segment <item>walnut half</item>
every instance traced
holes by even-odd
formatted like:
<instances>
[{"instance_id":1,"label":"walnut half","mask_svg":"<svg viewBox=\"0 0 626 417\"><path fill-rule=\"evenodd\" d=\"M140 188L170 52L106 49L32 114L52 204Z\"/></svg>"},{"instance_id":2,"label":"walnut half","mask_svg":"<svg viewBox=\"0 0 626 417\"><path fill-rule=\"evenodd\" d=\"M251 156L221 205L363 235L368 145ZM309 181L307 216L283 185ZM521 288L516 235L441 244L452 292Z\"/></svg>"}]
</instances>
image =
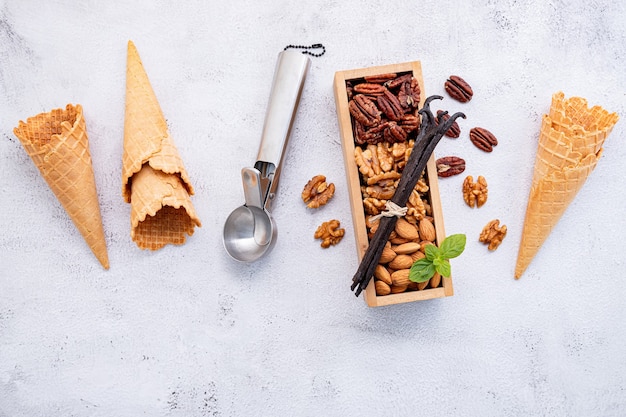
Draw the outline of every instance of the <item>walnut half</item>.
<instances>
[{"instance_id":1,"label":"walnut half","mask_svg":"<svg viewBox=\"0 0 626 417\"><path fill-rule=\"evenodd\" d=\"M318 208L326 204L332 197L335 191L335 187L333 183L327 184L326 181L326 177L322 175L318 175L311 178L305 186L301 194L302 200L306 203L308 208Z\"/></svg>"},{"instance_id":2,"label":"walnut half","mask_svg":"<svg viewBox=\"0 0 626 417\"><path fill-rule=\"evenodd\" d=\"M334 219L323 223L317 228L313 238L322 240L321 247L326 248L339 243L343 237L345 233L345 229L340 228L340 222Z\"/></svg>"},{"instance_id":3,"label":"walnut half","mask_svg":"<svg viewBox=\"0 0 626 417\"><path fill-rule=\"evenodd\" d=\"M486 179L482 176L479 176L476 183L473 182L473 176L467 176L463 183L463 196L464 200L469 207L480 207L486 203L488 196L488 191Z\"/></svg>"},{"instance_id":4,"label":"walnut half","mask_svg":"<svg viewBox=\"0 0 626 417\"><path fill-rule=\"evenodd\" d=\"M479 237L479 241L483 243L488 244L488 249L492 251L498 248L502 241L506 235L507 231L506 225L499 226L499 221L500 220L496 219L489 222L483 229Z\"/></svg>"}]
</instances>

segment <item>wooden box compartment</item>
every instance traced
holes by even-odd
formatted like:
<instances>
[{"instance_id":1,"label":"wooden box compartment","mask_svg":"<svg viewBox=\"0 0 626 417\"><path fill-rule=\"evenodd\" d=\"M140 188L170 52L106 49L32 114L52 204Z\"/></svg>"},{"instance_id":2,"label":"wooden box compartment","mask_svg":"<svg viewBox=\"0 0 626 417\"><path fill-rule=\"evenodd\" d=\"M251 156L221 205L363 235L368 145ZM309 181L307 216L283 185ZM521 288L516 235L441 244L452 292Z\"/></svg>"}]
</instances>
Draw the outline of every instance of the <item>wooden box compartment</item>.
<instances>
[{"instance_id":1,"label":"wooden box compartment","mask_svg":"<svg viewBox=\"0 0 626 417\"><path fill-rule=\"evenodd\" d=\"M355 148L359 146L355 141L355 134L353 130L353 121L349 109L348 82L352 85L363 81L364 77L393 73L400 75L411 73L419 84L421 90L419 108L421 108L426 97L420 61L411 62L343 71L336 72L334 79L334 92L341 139L352 214L357 253L359 261L363 258L369 242L362 192L363 180L355 159ZM367 306L374 307L444 297L453 295L452 277L442 277L439 285L434 288L428 287L422 290L410 290L405 292L386 295L376 295L375 280L371 280L363 293ZM430 216L435 227L437 245L445 238L444 223L438 185L435 158L434 153L428 161L424 176L429 189L425 194L425 199L429 202L432 212Z\"/></svg>"}]
</instances>

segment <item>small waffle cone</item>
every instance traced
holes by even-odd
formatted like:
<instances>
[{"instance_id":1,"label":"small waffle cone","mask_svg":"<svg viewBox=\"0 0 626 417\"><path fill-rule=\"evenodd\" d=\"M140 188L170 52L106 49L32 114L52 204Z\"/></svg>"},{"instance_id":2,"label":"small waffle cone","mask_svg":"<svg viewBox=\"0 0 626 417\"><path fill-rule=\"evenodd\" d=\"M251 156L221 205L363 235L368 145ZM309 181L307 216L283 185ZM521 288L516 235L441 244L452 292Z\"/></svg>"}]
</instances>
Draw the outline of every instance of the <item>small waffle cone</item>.
<instances>
[{"instance_id":1,"label":"small waffle cone","mask_svg":"<svg viewBox=\"0 0 626 417\"><path fill-rule=\"evenodd\" d=\"M552 102L549 114L543 116L532 181L515 271L515 279L520 278L586 180L596 166L601 155L604 141L619 118L616 113L609 113L597 105L589 110L586 99L575 97L565 100L563 93L559 92L553 95Z\"/></svg>"},{"instance_id":2,"label":"small waffle cone","mask_svg":"<svg viewBox=\"0 0 626 417\"><path fill-rule=\"evenodd\" d=\"M81 105L68 104L65 109L57 109L28 118L26 122L20 121L14 132L49 186L66 211L94 254L105 269L109 269L109 263L96 187L85 122Z\"/></svg>"},{"instance_id":3,"label":"small waffle cone","mask_svg":"<svg viewBox=\"0 0 626 417\"><path fill-rule=\"evenodd\" d=\"M184 243L186 234L193 235L194 226L201 226L190 199L194 192L191 182L169 132L161 109L134 44L129 40L127 58L126 91L123 162L122 173L123 186L122 193L125 201L131 203L131 237L141 249L157 250L169 243L176 244Z\"/></svg>"},{"instance_id":4,"label":"small waffle cone","mask_svg":"<svg viewBox=\"0 0 626 417\"><path fill-rule=\"evenodd\" d=\"M151 166L146 164L133 178L131 205L131 236L140 248L156 250L168 243L179 244L185 243L185 234L191 235L194 231L194 226L200 226L196 214L185 187L178 175L171 175L159 170L154 170Z\"/></svg>"}]
</instances>

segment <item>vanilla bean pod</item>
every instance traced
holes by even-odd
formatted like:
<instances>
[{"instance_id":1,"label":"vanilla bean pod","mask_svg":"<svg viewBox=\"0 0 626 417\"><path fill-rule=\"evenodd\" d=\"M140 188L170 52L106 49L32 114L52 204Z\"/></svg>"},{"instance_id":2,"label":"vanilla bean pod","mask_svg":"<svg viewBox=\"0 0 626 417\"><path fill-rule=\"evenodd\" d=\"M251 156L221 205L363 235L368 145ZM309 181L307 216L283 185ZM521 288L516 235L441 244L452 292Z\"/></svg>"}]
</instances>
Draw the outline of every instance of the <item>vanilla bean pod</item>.
<instances>
[{"instance_id":1,"label":"vanilla bean pod","mask_svg":"<svg viewBox=\"0 0 626 417\"><path fill-rule=\"evenodd\" d=\"M430 102L436 99L442 100L442 96L430 96L425 101L423 108L418 112L422 117L422 124L410 156L405 167L397 188L391 201L401 207L405 207L409 197L422 174L433 151L439 141L458 117L466 118L463 113L456 113L443 123L442 119L448 112L443 112L437 116L437 124L430 108ZM358 296L367 286L372 277L389 236L394 229L397 219L396 215L391 217L382 217L376 232L370 242L362 260L353 279L351 290L356 290L354 295Z\"/></svg>"}]
</instances>

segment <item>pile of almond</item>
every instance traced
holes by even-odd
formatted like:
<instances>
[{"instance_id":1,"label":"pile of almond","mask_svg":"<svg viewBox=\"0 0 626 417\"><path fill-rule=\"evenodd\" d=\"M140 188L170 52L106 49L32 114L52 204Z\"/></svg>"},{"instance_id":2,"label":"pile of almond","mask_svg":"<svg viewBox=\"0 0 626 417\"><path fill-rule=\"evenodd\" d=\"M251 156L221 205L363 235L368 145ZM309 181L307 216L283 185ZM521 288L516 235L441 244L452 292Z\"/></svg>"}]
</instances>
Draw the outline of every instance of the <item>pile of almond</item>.
<instances>
[{"instance_id":1,"label":"pile of almond","mask_svg":"<svg viewBox=\"0 0 626 417\"><path fill-rule=\"evenodd\" d=\"M408 290L422 290L428 287L435 288L439 286L441 282L440 274L435 274L431 280L423 283L416 283L409 280L409 274L412 264L425 256L425 247L430 244L435 244L436 238L436 232L431 216L425 216L415 224L408 221L403 218L399 218L396 223L395 229L385 247L374 273L376 294L380 296L404 292Z\"/></svg>"}]
</instances>

